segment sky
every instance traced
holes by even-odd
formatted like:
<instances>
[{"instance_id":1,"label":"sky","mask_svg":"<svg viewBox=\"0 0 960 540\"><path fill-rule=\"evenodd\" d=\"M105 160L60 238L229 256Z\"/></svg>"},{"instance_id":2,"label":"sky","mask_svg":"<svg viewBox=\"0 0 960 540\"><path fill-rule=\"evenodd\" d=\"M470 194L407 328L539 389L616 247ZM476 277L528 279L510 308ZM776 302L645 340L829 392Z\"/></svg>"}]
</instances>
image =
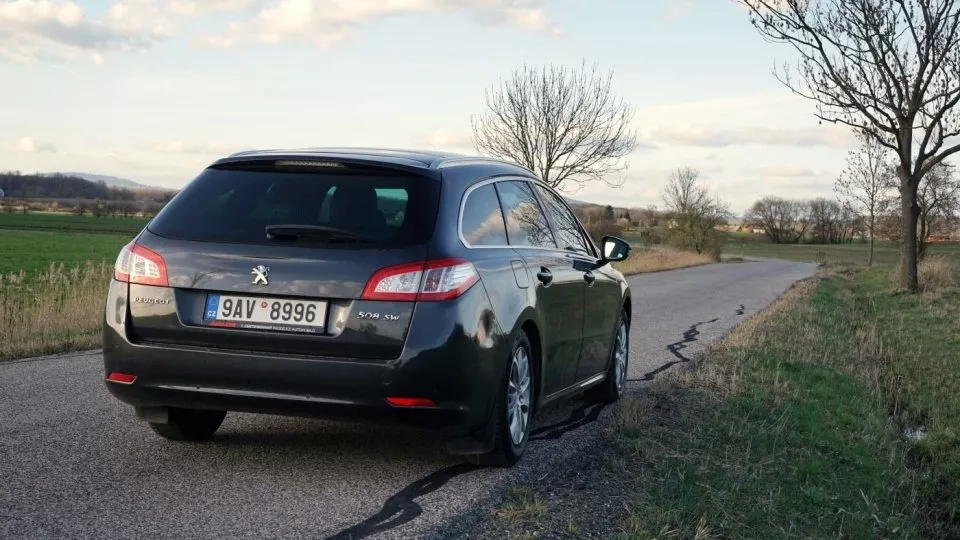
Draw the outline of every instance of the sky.
<instances>
[{"instance_id":1,"label":"sky","mask_svg":"<svg viewBox=\"0 0 960 540\"><path fill-rule=\"evenodd\" d=\"M627 206L663 205L660 194L672 170L687 166L698 168L704 185L739 213L763 195L803 198L832 195L833 184L856 140L846 128L818 122L813 103L793 95L773 78L772 68L790 58L787 47L764 42L750 25L746 11L733 0L0 0L0 170L31 172L77 171L118 176L157 186L180 188L216 158L243 149L324 146L365 146L438 149L474 154L470 118L484 110L484 91L525 64L578 66L585 62L613 72L613 91L636 108L633 124L639 144L619 189L593 183L572 194L576 199Z\"/></svg>"}]
</instances>

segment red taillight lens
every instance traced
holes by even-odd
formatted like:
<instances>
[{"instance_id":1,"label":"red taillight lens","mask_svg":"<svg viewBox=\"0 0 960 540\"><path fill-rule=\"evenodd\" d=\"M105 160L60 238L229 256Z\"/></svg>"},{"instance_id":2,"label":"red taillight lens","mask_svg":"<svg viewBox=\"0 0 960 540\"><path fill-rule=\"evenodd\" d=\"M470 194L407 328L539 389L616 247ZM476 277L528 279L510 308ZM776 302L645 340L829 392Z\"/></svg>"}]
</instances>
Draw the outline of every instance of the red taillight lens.
<instances>
[{"instance_id":1,"label":"red taillight lens","mask_svg":"<svg viewBox=\"0 0 960 540\"><path fill-rule=\"evenodd\" d=\"M364 289L361 298L365 300L408 301L415 301L420 287L424 265L423 263L410 263L385 268L378 271L371 277Z\"/></svg>"},{"instance_id":2,"label":"red taillight lens","mask_svg":"<svg viewBox=\"0 0 960 540\"><path fill-rule=\"evenodd\" d=\"M131 384L136 381L137 377L135 375L116 372L112 372L107 375L107 380L113 382L123 384Z\"/></svg>"},{"instance_id":3,"label":"red taillight lens","mask_svg":"<svg viewBox=\"0 0 960 540\"><path fill-rule=\"evenodd\" d=\"M375 273L368 282L360 298L366 300L409 301L439 301L453 299L463 294L480 279L475 267L469 262L461 259L439 259L420 263L411 263L384 268Z\"/></svg>"},{"instance_id":4,"label":"red taillight lens","mask_svg":"<svg viewBox=\"0 0 960 540\"><path fill-rule=\"evenodd\" d=\"M159 286L168 286L167 268L164 259L157 253L144 247L131 242L121 250L115 264L115 279L125 282Z\"/></svg>"},{"instance_id":5,"label":"red taillight lens","mask_svg":"<svg viewBox=\"0 0 960 540\"><path fill-rule=\"evenodd\" d=\"M432 399L422 398L396 397L387 397L386 400L390 405L397 407L437 407L436 403Z\"/></svg>"}]
</instances>

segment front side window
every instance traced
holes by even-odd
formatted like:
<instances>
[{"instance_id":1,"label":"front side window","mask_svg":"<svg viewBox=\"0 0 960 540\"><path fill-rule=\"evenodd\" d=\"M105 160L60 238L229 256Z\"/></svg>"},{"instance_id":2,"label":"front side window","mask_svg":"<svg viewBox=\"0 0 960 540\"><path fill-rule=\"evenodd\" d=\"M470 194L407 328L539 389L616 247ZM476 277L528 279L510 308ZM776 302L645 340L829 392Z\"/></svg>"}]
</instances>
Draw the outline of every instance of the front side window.
<instances>
[{"instance_id":1,"label":"front side window","mask_svg":"<svg viewBox=\"0 0 960 540\"><path fill-rule=\"evenodd\" d=\"M536 187L545 205L548 213L553 223L556 232L558 245L562 249L581 254L593 256L592 252L582 234L576 218L556 194L540 186Z\"/></svg>"},{"instance_id":2,"label":"front side window","mask_svg":"<svg viewBox=\"0 0 960 540\"><path fill-rule=\"evenodd\" d=\"M465 241L471 246L506 246L508 243L505 224L496 190L493 184L487 184L473 190L469 194L465 203L461 220L461 230Z\"/></svg>"},{"instance_id":3,"label":"front side window","mask_svg":"<svg viewBox=\"0 0 960 540\"><path fill-rule=\"evenodd\" d=\"M510 244L516 246L547 247L556 248L556 243L546 219L528 182L522 181L505 181L496 184L504 217L506 222L507 232Z\"/></svg>"}]
</instances>

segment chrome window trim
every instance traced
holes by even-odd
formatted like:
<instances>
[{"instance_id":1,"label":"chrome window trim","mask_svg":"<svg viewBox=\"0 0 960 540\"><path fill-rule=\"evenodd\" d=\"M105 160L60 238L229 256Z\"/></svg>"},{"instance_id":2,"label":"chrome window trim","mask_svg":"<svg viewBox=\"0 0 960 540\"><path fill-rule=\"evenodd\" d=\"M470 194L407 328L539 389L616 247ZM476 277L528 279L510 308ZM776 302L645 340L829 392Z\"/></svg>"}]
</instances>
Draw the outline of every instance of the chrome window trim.
<instances>
[{"instance_id":1,"label":"chrome window trim","mask_svg":"<svg viewBox=\"0 0 960 540\"><path fill-rule=\"evenodd\" d=\"M462 220L466 202L474 190L484 186L501 182L515 181L526 182L530 184L536 200L541 209L555 239L555 234L552 228L552 223L543 208L543 203L536 188L539 185L550 188L527 177L507 175L490 178L478 182L469 187L462 196L458 215L458 237L465 248L471 250L494 249L517 249L545 251L564 255L570 258L581 260L585 262L594 263L601 260L595 256L596 247L588 235L584 235L589 241L589 245L594 248L594 256L563 250L558 247L516 246L509 244L509 234L507 230L508 245L491 245L475 246L470 244L463 235ZM566 204L562 197L559 197L561 201L573 213ZM582 224L577 220L583 235ZM504 222L506 225L506 219L504 215Z\"/></svg>"}]
</instances>

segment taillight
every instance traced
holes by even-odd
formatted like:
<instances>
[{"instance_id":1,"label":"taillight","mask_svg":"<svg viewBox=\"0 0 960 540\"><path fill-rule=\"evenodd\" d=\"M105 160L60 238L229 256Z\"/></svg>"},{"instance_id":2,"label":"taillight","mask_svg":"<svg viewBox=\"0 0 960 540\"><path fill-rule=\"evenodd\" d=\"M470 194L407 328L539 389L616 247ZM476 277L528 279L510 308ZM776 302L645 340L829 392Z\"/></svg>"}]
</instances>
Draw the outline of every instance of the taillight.
<instances>
[{"instance_id":1,"label":"taillight","mask_svg":"<svg viewBox=\"0 0 960 540\"><path fill-rule=\"evenodd\" d=\"M158 253L132 242L121 250L116 260L114 276L116 280L125 282L158 286L168 286L167 268L164 259Z\"/></svg>"},{"instance_id":2,"label":"taillight","mask_svg":"<svg viewBox=\"0 0 960 540\"><path fill-rule=\"evenodd\" d=\"M419 263L411 263L388 267L378 271L370 278L361 296L362 300L411 301L442 301L456 298L463 294L479 280L476 269L470 262L460 259L440 259Z\"/></svg>"}]
</instances>

